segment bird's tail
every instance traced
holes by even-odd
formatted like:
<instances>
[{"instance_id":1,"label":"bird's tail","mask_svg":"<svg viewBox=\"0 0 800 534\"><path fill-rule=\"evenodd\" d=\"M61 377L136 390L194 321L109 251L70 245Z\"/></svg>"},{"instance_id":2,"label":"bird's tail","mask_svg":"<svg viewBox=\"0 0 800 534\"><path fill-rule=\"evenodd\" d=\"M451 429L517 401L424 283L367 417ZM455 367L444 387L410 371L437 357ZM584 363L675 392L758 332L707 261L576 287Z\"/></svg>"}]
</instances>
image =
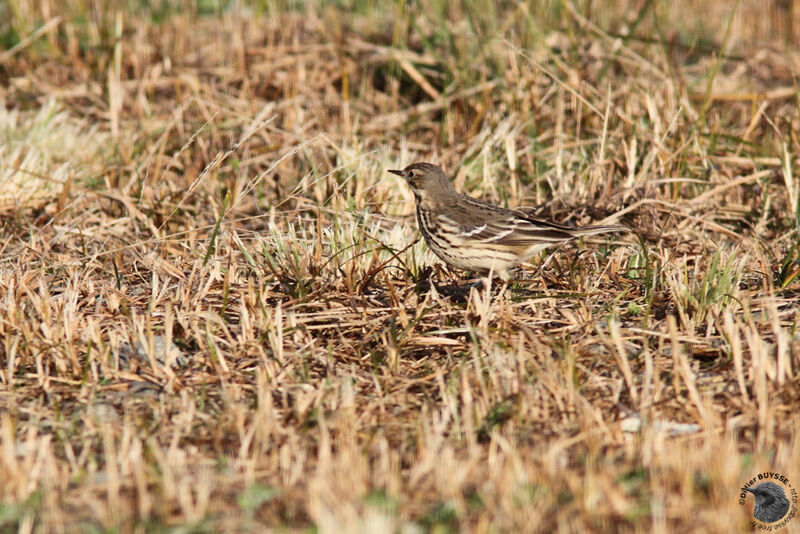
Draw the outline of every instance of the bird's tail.
<instances>
[{"instance_id":1,"label":"bird's tail","mask_svg":"<svg viewBox=\"0 0 800 534\"><path fill-rule=\"evenodd\" d=\"M595 226L587 226L574 229L573 232L574 237L578 237L617 232L626 232L630 231L627 227L620 225L597 225Z\"/></svg>"}]
</instances>

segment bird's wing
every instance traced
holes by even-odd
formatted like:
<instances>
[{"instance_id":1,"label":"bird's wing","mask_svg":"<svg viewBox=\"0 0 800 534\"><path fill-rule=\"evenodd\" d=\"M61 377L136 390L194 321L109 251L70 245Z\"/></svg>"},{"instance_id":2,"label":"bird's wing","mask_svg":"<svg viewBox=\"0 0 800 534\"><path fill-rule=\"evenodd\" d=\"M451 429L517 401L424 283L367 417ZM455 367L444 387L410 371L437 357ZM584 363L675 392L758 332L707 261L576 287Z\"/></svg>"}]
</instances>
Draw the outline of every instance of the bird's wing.
<instances>
[{"instance_id":1,"label":"bird's wing","mask_svg":"<svg viewBox=\"0 0 800 534\"><path fill-rule=\"evenodd\" d=\"M510 246L526 246L537 243L551 243L567 241L575 237L568 229L547 221L535 221L512 212L513 216L499 218L490 225L492 235L485 237L487 241Z\"/></svg>"},{"instance_id":2,"label":"bird's wing","mask_svg":"<svg viewBox=\"0 0 800 534\"><path fill-rule=\"evenodd\" d=\"M511 210L488 204L470 197L462 197L462 202L451 207L440 215L444 223L456 228L460 233L462 238L475 244L494 244L525 247L538 243L549 243L566 241L575 237L569 228L543 220L534 218L522 212Z\"/></svg>"}]
</instances>

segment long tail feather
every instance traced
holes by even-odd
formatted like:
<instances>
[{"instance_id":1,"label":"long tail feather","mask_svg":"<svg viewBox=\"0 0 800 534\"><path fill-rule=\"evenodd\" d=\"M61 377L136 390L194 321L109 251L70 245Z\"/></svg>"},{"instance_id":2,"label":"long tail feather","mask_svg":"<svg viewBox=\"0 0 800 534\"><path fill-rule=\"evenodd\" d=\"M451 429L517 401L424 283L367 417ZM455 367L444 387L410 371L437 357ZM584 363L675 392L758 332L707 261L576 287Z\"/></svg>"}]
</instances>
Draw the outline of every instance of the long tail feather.
<instances>
[{"instance_id":1,"label":"long tail feather","mask_svg":"<svg viewBox=\"0 0 800 534\"><path fill-rule=\"evenodd\" d=\"M618 232L626 232L630 231L627 227L620 225L597 225L595 226L588 226L574 229L572 232L575 237L585 236Z\"/></svg>"}]
</instances>

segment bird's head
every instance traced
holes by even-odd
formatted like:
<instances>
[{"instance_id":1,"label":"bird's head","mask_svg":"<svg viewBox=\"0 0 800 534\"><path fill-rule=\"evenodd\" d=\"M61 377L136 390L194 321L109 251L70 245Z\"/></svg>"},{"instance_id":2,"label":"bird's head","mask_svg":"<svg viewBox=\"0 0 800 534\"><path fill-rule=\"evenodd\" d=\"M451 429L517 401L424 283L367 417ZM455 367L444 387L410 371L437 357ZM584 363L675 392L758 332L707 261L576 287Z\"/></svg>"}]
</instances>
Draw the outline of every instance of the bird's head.
<instances>
[{"instance_id":1,"label":"bird's head","mask_svg":"<svg viewBox=\"0 0 800 534\"><path fill-rule=\"evenodd\" d=\"M411 188L416 198L420 201L438 200L454 193L453 188L443 170L439 167L430 163L414 163L401 170L388 170L388 172L395 174L404 178Z\"/></svg>"},{"instance_id":2,"label":"bird's head","mask_svg":"<svg viewBox=\"0 0 800 534\"><path fill-rule=\"evenodd\" d=\"M757 498L763 499L766 503L781 497L785 497L785 494L782 488L773 482L764 482L753 488L743 488L747 491L753 494Z\"/></svg>"},{"instance_id":3,"label":"bird's head","mask_svg":"<svg viewBox=\"0 0 800 534\"><path fill-rule=\"evenodd\" d=\"M755 499L754 516L758 520L769 523L776 522L785 516L788 511L790 506L790 502L786 496L783 488L774 482L764 482L753 488L742 488L753 494Z\"/></svg>"}]
</instances>

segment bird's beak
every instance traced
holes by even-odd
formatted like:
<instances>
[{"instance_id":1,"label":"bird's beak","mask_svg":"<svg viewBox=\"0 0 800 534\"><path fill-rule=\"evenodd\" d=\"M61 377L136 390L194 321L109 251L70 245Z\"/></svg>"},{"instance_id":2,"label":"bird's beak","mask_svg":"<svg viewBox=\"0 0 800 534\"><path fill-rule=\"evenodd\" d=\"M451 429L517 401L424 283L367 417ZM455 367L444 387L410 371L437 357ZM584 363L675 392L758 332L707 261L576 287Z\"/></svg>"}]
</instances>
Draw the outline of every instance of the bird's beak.
<instances>
[{"instance_id":1,"label":"bird's beak","mask_svg":"<svg viewBox=\"0 0 800 534\"><path fill-rule=\"evenodd\" d=\"M753 494L755 494L755 493L752 489L747 487L745 487L741 488L745 491L749 492Z\"/></svg>"},{"instance_id":2,"label":"bird's beak","mask_svg":"<svg viewBox=\"0 0 800 534\"><path fill-rule=\"evenodd\" d=\"M387 170L387 172L403 177L403 171L399 170Z\"/></svg>"}]
</instances>

